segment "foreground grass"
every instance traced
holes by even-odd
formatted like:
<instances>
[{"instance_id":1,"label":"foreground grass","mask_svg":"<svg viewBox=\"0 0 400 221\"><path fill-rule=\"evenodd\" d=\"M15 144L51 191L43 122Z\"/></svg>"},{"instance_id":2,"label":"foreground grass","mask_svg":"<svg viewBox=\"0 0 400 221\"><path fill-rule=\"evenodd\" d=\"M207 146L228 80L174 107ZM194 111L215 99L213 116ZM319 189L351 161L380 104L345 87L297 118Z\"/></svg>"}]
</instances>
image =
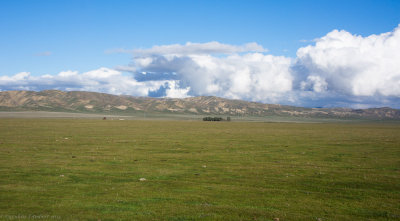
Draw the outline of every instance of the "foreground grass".
<instances>
[{"instance_id":1,"label":"foreground grass","mask_svg":"<svg viewBox=\"0 0 400 221\"><path fill-rule=\"evenodd\" d=\"M321 124L163 121L137 121L34 119L0 119L0 220L42 219L47 220L269 220L276 218L284 220L400 220L400 124Z\"/></svg>"}]
</instances>

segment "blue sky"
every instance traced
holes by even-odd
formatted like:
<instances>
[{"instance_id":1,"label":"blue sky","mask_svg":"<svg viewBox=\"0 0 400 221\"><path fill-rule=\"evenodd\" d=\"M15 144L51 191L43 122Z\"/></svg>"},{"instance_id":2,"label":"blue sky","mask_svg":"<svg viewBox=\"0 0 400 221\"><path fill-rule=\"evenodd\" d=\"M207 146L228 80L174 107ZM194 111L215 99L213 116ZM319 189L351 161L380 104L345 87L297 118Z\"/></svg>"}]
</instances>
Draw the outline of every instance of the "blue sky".
<instances>
[{"instance_id":1,"label":"blue sky","mask_svg":"<svg viewBox=\"0 0 400 221\"><path fill-rule=\"evenodd\" d=\"M360 107L385 106L400 107L398 90L386 91L387 81L394 83L389 87L400 87L396 82L399 76L395 69L384 70L392 74L384 81L374 75L378 83L358 82L357 79L370 75L364 70L359 75L351 76L341 72L329 73L322 69L323 64L314 59L311 67L304 59L320 52L316 46L316 39L321 39L336 30L347 31L336 36L344 41L347 32L353 37L362 36L367 43L372 35L380 36L388 32L395 33L400 22L400 1L377 0L293 1L120 1L90 1L86 0L72 1L36 1L2 0L0 4L0 77L0 90L19 89L29 89L36 90L53 88L68 90L89 90L120 94L128 94L144 96L158 94L162 96L178 97L204 95L215 95L229 98L309 106L343 106ZM193 67L188 68L189 63L201 67L204 62L228 66L248 59L241 67L242 72L229 74L233 67L221 70L213 69L203 70L212 81L203 83L212 86L206 90L200 90L206 85L195 85L201 73L193 72ZM113 76L117 75L127 81L132 80L132 84L119 86L115 83L94 83L89 86L83 82L73 82L60 73L69 73L82 81L95 81L96 76L103 76L105 71ZM164 50L148 53L155 46L166 47L176 45L189 49L188 42L198 45L187 55ZM291 73L281 76L272 71L252 75L263 67L269 68L276 65ZM236 49L199 55L198 51L206 47L222 48L230 46ZM332 76L347 77L354 81L354 85L339 85L339 80ZM313 50L309 49L301 59L297 51L308 46L314 46ZM255 43L259 49L237 49L249 43ZM237 85L241 78L249 78L253 80L244 85ZM350 64L337 69L360 70ZM249 56L256 54L273 57L261 59ZM280 78L290 79L275 89ZM388 46L374 49L386 54ZM147 82L143 77L145 73L152 76ZM160 56L169 67L160 65ZM147 58L152 60L151 64L140 62ZM355 43L355 47L363 47L366 43ZM53 75L51 82L44 81ZM375 67L384 64L378 63L371 66ZM224 74L213 74L214 70ZM376 55L376 51L366 53ZM268 82L264 79L276 79ZM396 59L399 52L394 52ZM267 97L263 93L272 94ZM206 56L214 58L207 60ZM255 58L259 64L254 64ZM365 89L369 85L372 89Z\"/></svg>"}]
</instances>

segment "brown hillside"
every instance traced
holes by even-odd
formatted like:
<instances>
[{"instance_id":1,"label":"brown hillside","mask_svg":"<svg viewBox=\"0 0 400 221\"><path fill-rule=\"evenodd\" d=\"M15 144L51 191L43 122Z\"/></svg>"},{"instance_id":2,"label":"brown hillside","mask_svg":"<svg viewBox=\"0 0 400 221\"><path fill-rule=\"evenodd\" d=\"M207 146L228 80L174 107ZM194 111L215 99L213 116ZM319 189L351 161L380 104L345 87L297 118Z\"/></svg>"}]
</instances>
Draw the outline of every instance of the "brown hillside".
<instances>
[{"instance_id":1,"label":"brown hillside","mask_svg":"<svg viewBox=\"0 0 400 221\"><path fill-rule=\"evenodd\" d=\"M360 109L356 110L347 108L305 108L272 104L267 104L237 100L233 100L210 96L191 97L182 99L120 96L101 93L76 91L68 92L53 90L39 91L41 92L27 91L8 91L0 92L0 110L12 111L31 110L61 111L80 112L123 112L127 113L144 111L149 112L192 114L211 115L254 116L285 116L308 117L331 118L355 118L378 119L400 119L400 111L396 109L386 108L382 108Z\"/></svg>"}]
</instances>

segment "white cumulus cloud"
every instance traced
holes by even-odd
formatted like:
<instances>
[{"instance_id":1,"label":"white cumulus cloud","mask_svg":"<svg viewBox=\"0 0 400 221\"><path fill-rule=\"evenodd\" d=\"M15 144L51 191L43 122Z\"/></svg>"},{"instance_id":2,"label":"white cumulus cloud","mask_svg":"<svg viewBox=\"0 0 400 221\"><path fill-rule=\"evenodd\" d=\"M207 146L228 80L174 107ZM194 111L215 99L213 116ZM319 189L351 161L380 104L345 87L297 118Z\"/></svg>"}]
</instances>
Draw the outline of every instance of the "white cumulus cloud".
<instances>
[{"instance_id":1,"label":"white cumulus cloud","mask_svg":"<svg viewBox=\"0 0 400 221\"><path fill-rule=\"evenodd\" d=\"M276 101L281 94L292 89L292 77L290 73L291 58L280 57L258 53L234 54L222 57L199 54L181 55L159 54L148 57L135 58L135 62L140 70L145 72L158 73L162 75L166 72L174 72L178 77L182 86L190 89L188 94L195 95L211 95L239 99L244 99L258 101Z\"/></svg>"},{"instance_id":2,"label":"white cumulus cloud","mask_svg":"<svg viewBox=\"0 0 400 221\"><path fill-rule=\"evenodd\" d=\"M400 108L400 26L390 32L381 34L366 36L355 35L343 30L334 30L315 40L313 44L298 49L296 58L266 54L266 49L256 43L250 43L242 45L230 45L217 42L199 43L192 43L155 46L151 48L129 50L119 49L113 51L132 53L133 61L126 66L119 66L114 69L102 68L83 73L75 71L66 71L53 75L34 76L27 72L23 72L10 76L0 76L0 90L34 90L51 89L95 91L116 94L124 94L140 96L174 97L179 98L190 96L209 95L269 103L291 104L301 106L341 106L356 107L389 106Z\"/></svg>"},{"instance_id":3,"label":"white cumulus cloud","mask_svg":"<svg viewBox=\"0 0 400 221\"><path fill-rule=\"evenodd\" d=\"M76 71L63 71L56 75L49 75L33 76L27 72L23 72L10 76L0 76L0 88L3 90L36 90L55 89L71 91L75 90L78 91L88 91L101 92L115 94L129 94L139 96L147 96L149 91L156 90L169 81L153 81L139 82L131 76L127 76L118 71L107 68L101 68L84 73L80 73Z\"/></svg>"},{"instance_id":4,"label":"white cumulus cloud","mask_svg":"<svg viewBox=\"0 0 400 221\"><path fill-rule=\"evenodd\" d=\"M190 89L189 87L185 88L180 88L177 82L178 81L172 81L168 82L168 87L166 90L166 96L164 97L175 98L183 98L188 97L188 93Z\"/></svg>"},{"instance_id":5,"label":"white cumulus cloud","mask_svg":"<svg viewBox=\"0 0 400 221\"><path fill-rule=\"evenodd\" d=\"M377 35L373 35L365 37L354 35L346 31L341 31L335 30L329 33L325 36L317 40L315 45L311 45L299 49L297 53L298 65L302 66L305 78L306 78L301 84L313 87L315 92L319 92L324 89L353 96L376 96L374 95L400 97L400 25L394 31Z\"/></svg>"}]
</instances>

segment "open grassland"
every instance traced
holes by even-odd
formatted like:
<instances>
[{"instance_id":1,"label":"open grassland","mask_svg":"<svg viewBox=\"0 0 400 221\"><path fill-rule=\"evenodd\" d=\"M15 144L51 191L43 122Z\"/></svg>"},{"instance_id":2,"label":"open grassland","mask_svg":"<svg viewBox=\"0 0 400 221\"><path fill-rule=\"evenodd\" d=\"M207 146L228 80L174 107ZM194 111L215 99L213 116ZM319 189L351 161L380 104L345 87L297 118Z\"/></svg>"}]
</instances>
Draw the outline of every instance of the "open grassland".
<instances>
[{"instance_id":1,"label":"open grassland","mask_svg":"<svg viewBox=\"0 0 400 221\"><path fill-rule=\"evenodd\" d=\"M400 124L330 124L233 122L106 120L84 119L4 119L0 120L0 220L25 220L29 219L56 220L270 220L277 218L281 220L400 220Z\"/></svg>"}]
</instances>

